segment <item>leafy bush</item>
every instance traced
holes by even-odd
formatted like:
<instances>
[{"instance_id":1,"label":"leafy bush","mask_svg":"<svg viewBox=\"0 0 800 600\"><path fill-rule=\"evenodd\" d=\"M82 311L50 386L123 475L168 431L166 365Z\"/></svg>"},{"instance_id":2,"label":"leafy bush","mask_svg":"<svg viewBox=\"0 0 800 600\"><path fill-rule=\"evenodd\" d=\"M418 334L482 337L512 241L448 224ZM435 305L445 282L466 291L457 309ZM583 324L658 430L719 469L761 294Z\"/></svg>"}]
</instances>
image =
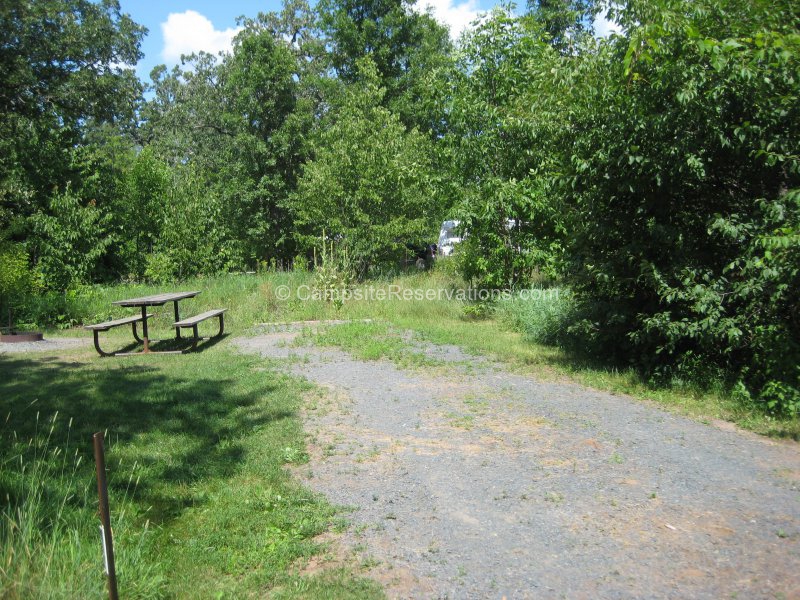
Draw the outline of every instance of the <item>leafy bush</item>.
<instances>
[{"instance_id":1,"label":"leafy bush","mask_svg":"<svg viewBox=\"0 0 800 600\"><path fill-rule=\"evenodd\" d=\"M775 413L796 414L800 375L798 250L800 159L795 153L800 131L800 37L789 23L796 22L796 8L782 1L768 5L710 0L691 2L670 1L631 4L617 15L629 34L605 43L579 61L589 75L576 87L572 79L562 82L573 112L570 130L580 132L567 151L562 189L573 207L571 256L574 290L586 317L572 328L601 354L630 362L652 373L678 373L695 359L745 382L754 397Z\"/></svg>"},{"instance_id":2,"label":"leafy bush","mask_svg":"<svg viewBox=\"0 0 800 600\"><path fill-rule=\"evenodd\" d=\"M35 234L34 253L46 287L58 291L64 291L78 285L89 283L99 261L114 240L108 234L110 217L95 205L94 201L86 201L80 198L68 187L62 192L56 192L51 198L47 211L40 211L32 218Z\"/></svg>"},{"instance_id":3,"label":"leafy bush","mask_svg":"<svg viewBox=\"0 0 800 600\"><path fill-rule=\"evenodd\" d=\"M25 299L36 293L40 287L40 279L35 271L30 267L28 255L25 247L21 244L6 242L0 244L0 322L6 323L4 318L8 317L7 325L8 329L13 331L14 325L14 312L21 309Z\"/></svg>"},{"instance_id":4,"label":"leafy bush","mask_svg":"<svg viewBox=\"0 0 800 600\"><path fill-rule=\"evenodd\" d=\"M83 286L63 292L47 291L27 296L19 311L19 318L27 324L36 327L45 327L68 328L86 322L91 316L88 302L91 295L91 287Z\"/></svg>"}]
</instances>

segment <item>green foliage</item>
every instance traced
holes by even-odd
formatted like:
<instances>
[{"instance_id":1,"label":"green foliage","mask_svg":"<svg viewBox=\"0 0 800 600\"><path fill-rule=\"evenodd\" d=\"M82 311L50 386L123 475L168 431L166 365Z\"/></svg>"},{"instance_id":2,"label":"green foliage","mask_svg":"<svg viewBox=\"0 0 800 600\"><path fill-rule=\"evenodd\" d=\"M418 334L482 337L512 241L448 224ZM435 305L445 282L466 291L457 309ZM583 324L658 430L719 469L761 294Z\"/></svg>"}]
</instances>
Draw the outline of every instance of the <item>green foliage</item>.
<instances>
[{"instance_id":1,"label":"green foliage","mask_svg":"<svg viewBox=\"0 0 800 600\"><path fill-rule=\"evenodd\" d=\"M349 85L360 81L364 75L361 64L367 56L374 64L380 86L386 90L381 104L393 111L408 128L416 127L425 132L439 130L443 116L433 100L437 90L443 83L443 69L451 46L447 30L426 13L421 13L413 9L414 0L321 0L317 5L320 27L330 41L330 61L340 79Z\"/></svg>"},{"instance_id":2,"label":"green foliage","mask_svg":"<svg viewBox=\"0 0 800 600\"><path fill-rule=\"evenodd\" d=\"M297 108L299 90L294 78L301 69L296 55L267 32L245 30L237 39L234 54L226 64L225 93L232 101L227 116L236 133L231 139L232 149L231 164L223 167L220 194L227 209L223 216L228 222L232 237L240 242L242 254L248 258L276 257L286 260L291 258L295 250L290 233L292 226L288 213L283 207L283 201L295 187L300 165L306 154L303 142L305 124L302 113L305 107Z\"/></svg>"},{"instance_id":3,"label":"green foliage","mask_svg":"<svg viewBox=\"0 0 800 600\"><path fill-rule=\"evenodd\" d=\"M117 250L125 270L123 274L139 280L145 273L145 264L161 236L172 183L172 174L168 166L156 157L152 147L146 147L135 158L123 181L122 192L114 204L113 225L121 246Z\"/></svg>"},{"instance_id":4,"label":"green foliage","mask_svg":"<svg viewBox=\"0 0 800 600\"><path fill-rule=\"evenodd\" d=\"M87 286L81 286L62 291L46 290L26 296L17 311L18 319L34 327L65 329L89 322L90 309L87 305L91 300L92 294L91 289Z\"/></svg>"},{"instance_id":5,"label":"green foliage","mask_svg":"<svg viewBox=\"0 0 800 600\"><path fill-rule=\"evenodd\" d=\"M79 285L90 281L93 271L112 240L107 234L109 228L110 218L94 205L94 201L84 202L68 188L64 191L55 193L50 201L47 213L41 210L32 218L36 241L34 252L38 269L42 272L43 283L47 288L62 292Z\"/></svg>"},{"instance_id":6,"label":"green foliage","mask_svg":"<svg viewBox=\"0 0 800 600\"><path fill-rule=\"evenodd\" d=\"M359 276L364 277L373 266L399 263L407 244L431 238L433 216L438 213L429 176L431 167L430 141L415 130L407 131L398 118L381 105L383 94L374 66L369 59L361 62L363 82L347 88L340 108L326 117L321 127L316 157L306 163L291 205L296 224L306 235L300 240L308 247L326 231L335 240L343 240Z\"/></svg>"},{"instance_id":7,"label":"green foliage","mask_svg":"<svg viewBox=\"0 0 800 600\"><path fill-rule=\"evenodd\" d=\"M132 70L120 70L115 64L135 64L142 55L138 46L146 30L120 12L119 1L109 0L97 3L86 0L14 0L3 4L0 13L1 47L14 50L13 54L25 60L12 60L11 53L4 51L4 58L0 63L0 77L4 82L4 92L0 98L0 112L19 114L34 119L48 113L57 114L69 125L89 117L106 120L117 116L126 98L118 92L126 85L135 88L138 84Z\"/></svg>"},{"instance_id":8,"label":"green foliage","mask_svg":"<svg viewBox=\"0 0 800 600\"><path fill-rule=\"evenodd\" d=\"M14 0L0 4L0 77L4 87L0 95L0 194L2 201L0 228L21 241L31 233L28 218L47 207L54 189L64 190L72 181L73 190L81 191L81 168L73 159L87 143L85 134L95 126L110 123L119 130L133 125L135 107L142 88L132 69L119 68L123 64L134 65L141 55L138 47L145 30L121 12L118 1L92 2L88 0Z\"/></svg>"},{"instance_id":9,"label":"green foliage","mask_svg":"<svg viewBox=\"0 0 800 600\"><path fill-rule=\"evenodd\" d=\"M190 165L176 171L164 208L161 211L160 233L146 259L145 276L151 282L162 283L199 274L212 274L233 270L243 263L235 246L226 235L224 224L222 200L208 193L205 182L200 173Z\"/></svg>"},{"instance_id":10,"label":"green foliage","mask_svg":"<svg viewBox=\"0 0 800 600\"><path fill-rule=\"evenodd\" d=\"M0 247L0 295L5 299L14 296L19 296L31 291L32 285L27 253L23 245L5 242Z\"/></svg>"},{"instance_id":11,"label":"green foliage","mask_svg":"<svg viewBox=\"0 0 800 600\"><path fill-rule=\"evenodd\" d=\"M571 251L574 260L575 290L588 316L575 328L594 341L607 357L610 353L657 373L668 373L691 353L745 381L772 411L795 412L795 399L779 390L799 388L797 299L797 255L792 242L797 230L798 157L793 155L799 133L798 34L784 20L793 10L790 4L761 5L710 1L694 2L632 3L620 18L630 26L629 38L607 43L582 61L603 79L600 86L593 78L571 91L576 109L571 116L571 130L583 132L572 143L568 176L562 180L565 192L573 201L576 233Z\"/></svg>"},{"instance_id":12,"label":"green foliage","mask_svg":"<svg viewBox=\"0 0 800 600\"><path fill-rule=\"evenodd\" d=\"M600 8L595 0L528 0L528 7L530 12L541 25L547 36L548 42L564 54L572 54L581 42L581 38L592 31L592 20Z\"/></svg>"},{"instance_id":13,"label":"green foliage","mask_svg":"<svg viewBox=\"0 0 800 600\"><path fill-rule=\"evenodd\" d=\"M548 174L554 162L551 130L563 119L548 113L546 95L552 75L550 71L558 64L558 55L540 39L541 31L531 18L517 18L502 10L497 10L464 39L453 79L449 133L446 142L451 181L460 197L451 214L460 220L466 239L461 245L459 261L464 276L480 285L498 288L526 284L537 271L555 275L565 232L563 210L557 196L551 193L549 180L536 173ZM529 109L532 102L541 102L536 111Z\"/></svg>"},{"instance_id":14,"label":"green foliage","mask_svg":"<svg viewBox=\"0 0 800 600\"><path fill-rule=\"evenodd\" d=\"M28 253L22 244L6 242L0 242L0 320L8 316L7 328L13 332L13 312L18 309L25 298L37 292L40 284L39 278L36 272L30 267Z\"/></svg>"},{"instance_id":15,"label":"green foliage","mask_svg":"<svg viewBox=\"0 0 800 600\"><path fill-rule=\"evenodd\" d=\"M225 209L217 214L217 227L231 253L237 256L241 266L273 258L288 261L296 252L287 211L283 207L286 197L295 187L298 170L307 153L303 141L309 114L314 104L299 98L301 89L295 78L303 71L300 58L257 22L249 22L248 27L236 39L233 54L220 62L208 53L186 57L187 69L176 67L170 73L162 66L151 73L156 97L143 109L147 120L144 130L154 155L171 167L177 182L191 177L198 177L197 194L216 198Z\"/></svg>"}]
</instances>

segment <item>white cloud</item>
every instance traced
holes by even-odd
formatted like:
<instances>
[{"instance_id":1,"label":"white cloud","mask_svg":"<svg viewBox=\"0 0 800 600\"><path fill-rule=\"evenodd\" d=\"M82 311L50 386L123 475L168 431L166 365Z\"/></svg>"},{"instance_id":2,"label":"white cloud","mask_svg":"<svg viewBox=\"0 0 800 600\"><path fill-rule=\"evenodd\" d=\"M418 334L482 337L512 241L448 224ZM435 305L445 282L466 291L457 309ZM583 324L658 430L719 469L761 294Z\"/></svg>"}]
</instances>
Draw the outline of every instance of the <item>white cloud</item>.
<instances>
[{"instance_id":1,"label":"white cloud","mask_svg":"<svg viewBox=\"0 0 800 600\"><path fill-rule=\"evenodd\" d=\"M603 38L608 37L613 34L621 34L622 30L621 26L615 22L611 21L607 18L607 12L596 16L593 23L594 27L595 35L598 38Z\"/></svg>"},{"instance_id":2,"label":"white cloud","mask_svg":"<svg viewBox=\"0 0 800 600\"><path fill-rule=\"evenodd\" d=\"M223 31L216 30L213 24L207 17L193 10L188 10L182 13L170 13L166 21L161 24L164 41L164 47L162 51L162 58L169 63L175 63L179 61L182 54L190 54L194 52L205 51L215 55L221 51L230 51L232 46L232 40L243 28L229 28Z\"/></svg>"},{"instance_id":3,"label":"white cloud","mask_svg":"<svg viewBox=\"0 0 800 600\"><path fill-rule=\"evenodd\" d=\"M449 27L451 38L457 39L465 29L469 28L472 22L484 11L479 10L477 0L466 0L465 2L455 3L455 0L419 0L414 6L417 11L424 12L429 6L432 10L432 13L435 19L441 23Z\"/></svg>"}]
</instances>

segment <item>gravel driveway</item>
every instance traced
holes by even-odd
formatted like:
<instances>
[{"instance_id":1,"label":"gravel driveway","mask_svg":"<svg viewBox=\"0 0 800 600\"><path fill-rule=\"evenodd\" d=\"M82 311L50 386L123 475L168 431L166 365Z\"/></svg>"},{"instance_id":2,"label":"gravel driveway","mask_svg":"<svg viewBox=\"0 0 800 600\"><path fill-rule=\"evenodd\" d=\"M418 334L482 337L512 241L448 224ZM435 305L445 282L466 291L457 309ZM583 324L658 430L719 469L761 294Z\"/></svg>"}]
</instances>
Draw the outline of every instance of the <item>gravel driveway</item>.
<instances>
[{"instance_id":1,"label":"gravel driveway","mask_svg":"<svg viewBox=\"0 0 800 600\"><path fill-rule=\"evenodd\" d=\"M351 507L347 517L352 524L339 540L350 556L357 555L394 598L800 598L800 450L797 444L775 442L752 434L702 424L631 399L563 383L546 383L508 372L490 361L462 355L457 348L439 347L431 351L452 365L424 370L401 370L388 361L362 362L336 349L290 346L297 331L280 329L236 342L243 350L280 360L286 371L307 378L325 391L310 397L305 412L312 460L300 470L308 485L339 505Z\"/></svg>"},{"instance_id":2,"label":"gravel driveway","mask_svg":"<svg viewBox=\"0 0 800 600\"><path fill-rule=\"evenodd\" d=\"M92 338L65 338L46 338L40 341L32 342L0 343L0 354L5 353L19 353L42 352L70 349L85 347L90 348L92 345Z\"/></svg>"}]
</instances>

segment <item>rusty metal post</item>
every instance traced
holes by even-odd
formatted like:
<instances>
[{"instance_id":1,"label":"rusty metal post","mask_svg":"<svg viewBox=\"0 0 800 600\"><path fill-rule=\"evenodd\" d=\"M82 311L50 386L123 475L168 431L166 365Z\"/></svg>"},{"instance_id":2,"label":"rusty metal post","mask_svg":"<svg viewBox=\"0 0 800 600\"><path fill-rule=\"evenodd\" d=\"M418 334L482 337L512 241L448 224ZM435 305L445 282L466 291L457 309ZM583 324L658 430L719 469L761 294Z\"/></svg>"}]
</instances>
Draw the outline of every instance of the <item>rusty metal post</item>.
<instances>
[{"instance_id":1,"label":"rusty metal post","mask_svg":"<svg viewBox=\"0 0 800 600\"><path fill-rule=\"evenodd\" d=\"M99 506L103 544L105 570L108 580L109 600L118 600L118 595L113 548L113 541L110 518L105 464L104 445L104 436L103 431L93 434L94 451L96 466Z\"/></svg>"}]
</instances>

